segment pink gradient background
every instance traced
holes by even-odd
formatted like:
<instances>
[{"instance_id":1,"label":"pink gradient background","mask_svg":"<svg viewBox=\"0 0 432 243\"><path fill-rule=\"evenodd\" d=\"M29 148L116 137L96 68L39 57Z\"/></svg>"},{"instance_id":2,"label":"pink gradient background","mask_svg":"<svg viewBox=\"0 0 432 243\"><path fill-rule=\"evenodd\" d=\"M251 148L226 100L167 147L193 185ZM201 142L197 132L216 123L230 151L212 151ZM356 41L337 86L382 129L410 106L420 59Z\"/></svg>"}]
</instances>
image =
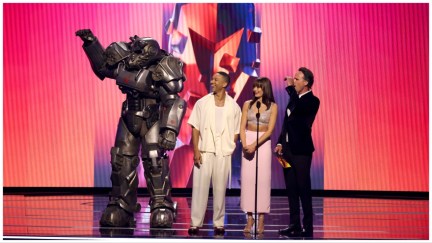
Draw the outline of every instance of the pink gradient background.
<instances>
[{"instance_id":1,"label":"pink gradient background","mask_svg":"<svg viewBox=\"0 0 432 243\"><path fill-rule=\"evenodd\" d=\"M300 65L310 68L315 74L314 92L322 101L314 126L313 134L316 147L312 173L315 189L348 190L428 191L429 162L428 157L428 85L429 71L428 4L255 4L259 17L258 25L262 30L260 53L261 62L260 75L271 78L280 114L286 105L283 77L294 73ZM163 12L166 4L5 4L3 33L4 55L4 158L4 187L89 187L106 185L110 175L95 177L99 170L109 167L110 149L113 144L123 96L112 80L101 81L95 76L81 47L81 40L73 35L77 29L90 28L105 46L114 41L127 41L130 35L150 36L161 42L163 35ZM284 188L281 170L275 162L272 178L274 188ZM279 116L274 140L279 132L283 116ZM141 178L140 185L146 185Z\"/></svg>"}]
</instances>

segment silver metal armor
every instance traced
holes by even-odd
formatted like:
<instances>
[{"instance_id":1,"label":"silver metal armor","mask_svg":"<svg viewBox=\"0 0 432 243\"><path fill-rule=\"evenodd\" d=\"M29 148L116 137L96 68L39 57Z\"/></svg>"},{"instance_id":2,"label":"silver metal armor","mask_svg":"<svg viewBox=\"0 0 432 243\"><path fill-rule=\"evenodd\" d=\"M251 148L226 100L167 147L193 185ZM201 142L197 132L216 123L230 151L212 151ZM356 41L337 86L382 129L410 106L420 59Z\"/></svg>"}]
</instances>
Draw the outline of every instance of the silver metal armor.
<instances>
[{"instance_id":1,"label":"silver metal armor","mask_svg":"<svg viewBox=\"0 0 432 243\"><path fill-rule=\"evenodd\" d=\"M160 48L158 42L151 38L130 37L131 42L113 42L105 50L89 29L76 31L76 35L84 41L83 48L89 60L94 73L102 80L106 78L114 79L120 90L126 94L126 99L123 103L114 146L111 150L111 158L112 172L111 176L112 188L109 202L100 220L100 225L117 227L128 226L135 226L134 213L140 211L140 206L137 202L137 190L138 184L137 167L140 161L138 155L140 149L148 191L151 197L150 201L151 215L150 223L152 228L171 228L175 217L175 204L171 198L171 188L169 168L169 160L165 152L174 149L176 144L176 139L180 129L181 122L186 110L186 102L177 95L182 91L185 78L183 71L183 62Z\"/></svg>"}]
</instances>

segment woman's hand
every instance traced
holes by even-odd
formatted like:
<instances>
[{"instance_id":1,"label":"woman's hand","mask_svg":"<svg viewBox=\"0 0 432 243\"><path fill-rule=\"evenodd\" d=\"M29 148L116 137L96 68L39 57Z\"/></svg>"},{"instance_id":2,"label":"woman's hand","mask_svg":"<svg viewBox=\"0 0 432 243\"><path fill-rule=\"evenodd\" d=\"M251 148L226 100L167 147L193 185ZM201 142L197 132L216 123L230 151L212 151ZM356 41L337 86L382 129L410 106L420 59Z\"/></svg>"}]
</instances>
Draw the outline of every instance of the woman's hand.
<instances>
[{"instance_id":1,"label":"woman's hand","mask_svg":"<svg viewBox=\"0 0 432 243\"><path fill-rule=\"evenodd\" d=\"M254 142L253 144L247 145L243 147L244 152L247 153L251 154L255 152L256 150L256 146Z\"/></svg>"}]
</instances>

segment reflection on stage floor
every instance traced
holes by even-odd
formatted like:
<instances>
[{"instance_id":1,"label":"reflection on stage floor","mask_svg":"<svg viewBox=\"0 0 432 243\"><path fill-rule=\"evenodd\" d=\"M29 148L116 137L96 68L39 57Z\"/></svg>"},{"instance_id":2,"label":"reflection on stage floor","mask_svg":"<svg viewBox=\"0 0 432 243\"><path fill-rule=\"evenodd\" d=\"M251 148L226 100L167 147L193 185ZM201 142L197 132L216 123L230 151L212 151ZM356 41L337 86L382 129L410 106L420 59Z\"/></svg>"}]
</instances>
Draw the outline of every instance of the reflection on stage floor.
<instances>
[{"instance_id":1,"label":"reflection on stage floor","mask_svg":"<svg viewBox=\"0 0 432 243\"><path fill-rule=\"evenodd\" d=\"M190 223L190 197L173 197L177 204L177 217L171 229L150 229L149 216L148 197L138 197L143 209L136 216L137 224L135 228L119 228L99 227L98 221L108 201L108 197L99 195L92 196L84 195L3 195L3 229L4 239L32 239L52 237L83 238L109 238L113 237L132 238L223 239L256 239L281 240L287 237L278 235L278 229L285 228L289 222L288 198L282 196L272 197L271 204L271 212L265 218L265 233L260 235L242 233L246 220L245 214L240 210L240 198L236 196L226 196L226 214L225 225L226 231L224 236L215 236L212 227L212 198L209 199L208 208L203 227L197 236L189 236L187 231ZM429 200L391 199L337 198L313 197L314 217L314 232L313 239L401 239L424 240L429 239Z\"/></svg>"}]
</instances>

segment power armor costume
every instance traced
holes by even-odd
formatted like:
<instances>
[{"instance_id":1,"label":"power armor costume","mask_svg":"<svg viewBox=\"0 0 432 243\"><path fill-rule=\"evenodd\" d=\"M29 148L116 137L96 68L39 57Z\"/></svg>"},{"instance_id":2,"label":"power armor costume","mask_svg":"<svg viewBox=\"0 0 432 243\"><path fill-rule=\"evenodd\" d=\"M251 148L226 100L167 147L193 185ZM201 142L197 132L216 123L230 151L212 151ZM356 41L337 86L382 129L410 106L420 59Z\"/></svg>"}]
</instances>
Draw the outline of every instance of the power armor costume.
<instances>
[{"instance_id":1,"label":"power armor costume","mask_svg":"<svg viewBox=\"0 0 432 243\"><path fill-rule=\"evenodd\" d=\"M158 42L151 38L130 37L130 42L113 42L105 50L90 30L84 29L75 32L83 41L83 48L89 60L94 73L102 80L106 78L114 79L120 90L126 94L126 99L123 103L114 145L111 150L111 159L112 171L111 175L112 189L109 202L100 219L100 226L128 227L135 227L134 213L139 211L141 207L137 200L137 190L138 184L137 167L140 161L138 155L141 146L141 153L147 187L150 194L150 207L151 211L150 224L152 228L171 228L175 217L175 204L171 198L171 187L168 157L165 152L174 149L182 120L186 110L186 102L177 95L182 91L185 78L183 71L183 62L160 48Z\"/></svg>"}]
</instances>

